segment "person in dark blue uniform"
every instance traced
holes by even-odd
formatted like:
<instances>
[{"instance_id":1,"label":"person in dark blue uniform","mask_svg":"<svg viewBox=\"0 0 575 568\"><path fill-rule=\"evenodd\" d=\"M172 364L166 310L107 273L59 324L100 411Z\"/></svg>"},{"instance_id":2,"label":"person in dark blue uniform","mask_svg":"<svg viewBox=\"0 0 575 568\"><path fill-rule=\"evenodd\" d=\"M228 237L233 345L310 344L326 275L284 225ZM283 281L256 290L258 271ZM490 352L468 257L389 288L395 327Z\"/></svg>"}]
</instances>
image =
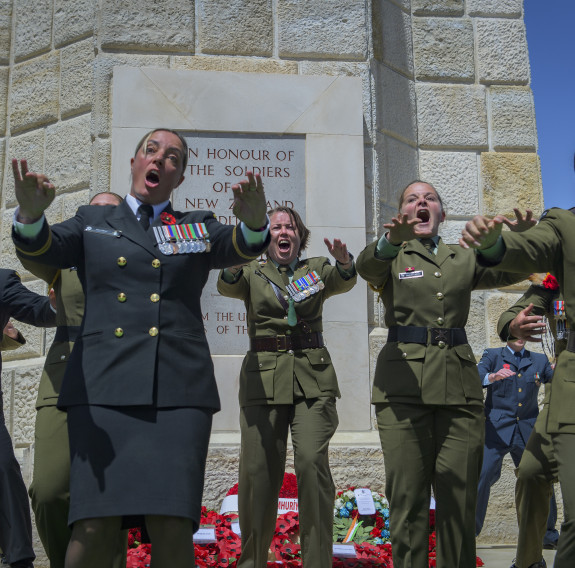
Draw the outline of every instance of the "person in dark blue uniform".
<instances>
[{"instance_id":1,"label":"person in dark blue uniform","mask_svg":"<svg viewBox=\"0 0 575 568\"><path fill-rule=\"evenodd\" d=\"M504 456L509 453L517 468L539 412L538 397L540 384L549 382L554 372L546 355L526 350L524 339L512 339L507 341L507 345L501 348L486 349L478 365L479 374L487 391L485 406L486 423L483 462L479 482L476 515L476 536L481 532L488 504L491 486L499 480Z\"/></svg>"},{"instance_id":2,"label":"person in dark blue uniform","mask_svg":"<svg viewBox=\"0 0 575 568\"><path fill-rule=\"evenodd\" d=\"M153 545L154 567L187 568L194 565L193 535L199 523L205 464L213 413L221 408L205 333L199 296L211 269L235 265L257 258L265 249L270 236L261 177L248 173L248 179L232 186L235 201L233 211L241 222L236 227L221 225L210 211L174 212L169 201L173 189L183 182L187 159L187 143L177 132L160 128L143 137L131 161L132 182L129 196L118 207L81 207L73 218L50 228L42 214L54 197L54 187L44 175L29 172L26 161L13 162L18 207L13 235L19 254L58 268L76 266L85 294L85 313L64 377L58 405L67 409L71 456L70 517L73 530L66 558L66 568L98 568L109 564L114 536L120 528L145 523Z\"/></svg>"},{"instance_id":3,"label":"person in dark blue uniform","mask_svg":"<svg viewBox=\"0 0 575 568\"><path fill-rule=\"evenodd\" d=\"M3 399L0 386L0 546L8 563L15 568L32 568L35 557L32 546L32 533L30 511L27 493L18 462L15 457L11 439L5 424L3 409ZM49 299L34 293L26 288L21 282L17 273L12 270L0 269L0 328L4 329L11 317L28 324L46 327L55 326L55 312L51 309Z\"/></svg>"}]
</instances>

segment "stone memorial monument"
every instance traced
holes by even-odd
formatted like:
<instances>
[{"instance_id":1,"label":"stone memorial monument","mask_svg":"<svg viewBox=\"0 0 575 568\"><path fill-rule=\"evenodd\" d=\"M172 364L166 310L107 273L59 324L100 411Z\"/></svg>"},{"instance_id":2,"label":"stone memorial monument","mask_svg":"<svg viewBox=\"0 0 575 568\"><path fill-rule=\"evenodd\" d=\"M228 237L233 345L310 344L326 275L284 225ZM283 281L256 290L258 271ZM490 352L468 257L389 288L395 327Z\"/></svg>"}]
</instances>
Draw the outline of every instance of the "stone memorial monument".
<instances>
[{"instance_id":1,"label":"stone memorial monument","mask_svg":"<svg viewBox=\"0 0 575 568\"><path fill-rule=\"evenodd\" d=\"M124 195L129 189L129 161L138 138L148 130L162 125L181 131L191 145L186 180L173 196L176 209L212 209L222 222L235 223L230 206L230 185L252 168L262 174L269 204L285 203L301 211L312 233L309 255L325 254L323 238L341 237L355 254L376 238L397 207L397 194L416 177L432 182L443 195L448 213L442 237L454 243L464 222L477 213L512 212L512 206L544 210L522 0L196 0L185 3L163 0L150 4L111 0L4 0L0 2L0 179L2 183L2 266L18 269L28 287L44 293L47 287L21 268L11 243L10 226L16 205L10 162L13 157L28 159L31 169L45 172L57 186L57 196L47 215L52 223L68 218L96 192L110 190ZM343 391L338 406L340 425L329 452L336 486L361 485L384 490L383 460L370 406L370 372L386 335L381 305L362 281L350 293L329 300L325 312L326 335ZM212 349L224 410L215 417L205 490L205 505L217 508L227 488L236 482L239 447L237 392L239 363L247 346L243 305L219 297L210 281L203 297L205 326ZM33 466L35 400L40 373L53 332L21 326L28 345L5 355L2 379L5 417L28 482ZM494 326L500 312L516 299L520 287L475 293L467 332L477 357L486 346L499 345ZM512 467L506 462L501 481L496 485L481 540L488 542L512 542L516 534Z\"/></svg>"}]
</instances>

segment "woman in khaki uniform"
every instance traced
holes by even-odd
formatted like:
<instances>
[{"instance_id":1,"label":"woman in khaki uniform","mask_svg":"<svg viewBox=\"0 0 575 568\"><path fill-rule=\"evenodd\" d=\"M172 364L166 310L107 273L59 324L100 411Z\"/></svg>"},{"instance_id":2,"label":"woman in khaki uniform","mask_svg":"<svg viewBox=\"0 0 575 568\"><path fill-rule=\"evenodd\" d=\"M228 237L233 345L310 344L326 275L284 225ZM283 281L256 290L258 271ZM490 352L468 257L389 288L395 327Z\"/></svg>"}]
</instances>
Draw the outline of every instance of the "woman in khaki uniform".
<instances>
[{"instance_id":1,"label":"woman in khaki uniform","mask_svg":"<svg viewBox=\"0 0 575 568\"><path fill-rule=\"evenodd\" d=\"M500 216L490 219L480 216L467 223L460 242L462 246L481 248L478 258L484 263L505 270L540 272L549 271L556 276L565 301L565 312L569 329L574 329L575 299L575 218L571 211L552 208L537 226L520 235L506 233L500 236L502 220ZM571 333L568 338L567 348L559 355L554 374L547 419L547 432L551 434L565 510L565 520L562 524L554 568L572 568L575 555L575 360L575 334Z\"/></svg>"},{"instance_id":2,"label":"woman in khaki uniform","mask_svg":"<svg viewBox=\"0 0 575 568\"><path fill-rule=\"evenodd\" d=\"M447 246L438 236L438 227L445 218L442 201L432 185L418 181L407 186L400 196L399 214L383 227L389 231L378 241L366 247L357 260L357 272L378 290L385 307L385 322L389 330L387 343L379 354L375 373L372 401L375 405L386 470L386 491L390 504L390 525L394 568L428 568L429 507L432 485L436 501L437 565L453 568L468 568L475 565L475 514L478 480L481 468L484 437L483 391L473 352L467 341L465 329L470 307L472 290L506 285L519 279L477 267L474 254L457 246Z\"/></svg>"},{"instance_id":3,"label":"woman in khaki uniform","mask_svg":"<svg viewBox=\"0 0 575 568\"><path fill-rule=\"evenodd\" d=\"M325 256L299 260L299 254L306 248L309 232L296 211L286 207L279 207L269 212L271 241L267 252L268 262L254 261L245 266L221 271L217 289L223 295L243 300L246 306L250 346L243 363L240 378L240 407L241 447L239 481L239 516L242 535L242 551L238 568L265 568L270 544L274 533L278 498L284 474L288 430L291 430L298 490L303 567L310 568L330 568L332 564L332 532L335 489L329 468L328 445L338 425L335 399L340 396L335 371L323 339L322 313L324 301L331 296L351 290L357 279L352 258L345 245L336 239L333 244L325 240L328 249L337 262L333 267Z\"/></svg>"}]
</instances>

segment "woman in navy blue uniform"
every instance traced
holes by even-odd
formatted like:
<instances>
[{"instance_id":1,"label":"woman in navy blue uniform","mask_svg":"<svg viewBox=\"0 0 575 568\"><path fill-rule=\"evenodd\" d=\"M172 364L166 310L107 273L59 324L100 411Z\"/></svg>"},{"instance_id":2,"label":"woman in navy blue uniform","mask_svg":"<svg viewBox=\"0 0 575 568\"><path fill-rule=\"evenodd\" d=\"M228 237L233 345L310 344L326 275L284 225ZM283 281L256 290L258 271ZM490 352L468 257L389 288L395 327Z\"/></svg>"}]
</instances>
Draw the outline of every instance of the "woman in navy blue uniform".
<instances>
[{"instance_id":1,"label":"woman in navy blue uniform","mask_svg":"<svg viewBox=\"0 0 575 568\"><path fill-rule=\"evenodd\" d=\"M264 252L269 233L262 179L249 173L247 179L234 186L234 213L241 222L237 227L221 225L209 211L177 212L170 207L170 193L183 181L187 158L187 143L177 132L161 129L149 133L139 144L131 161L132 181L130 193L118 207L81 207L73 218L50 228L42 214L54 197L54 187L44 175L29 173L26 162L13 162L19 208L13 234L19 254L56 267L76 266L86 297L85 313L63 382L58 406L67 409L71 452L70 522L74 527L66 559L66 568L100 568L103 550L111 552L112 535L123 526L145 523L153 544L154 566L176 568L193 566L193 535L199 522L205 463L213 413L220 407L211 358L204 331L200 297L210 270L252 260Z\"/></svg>"}]
</instances>

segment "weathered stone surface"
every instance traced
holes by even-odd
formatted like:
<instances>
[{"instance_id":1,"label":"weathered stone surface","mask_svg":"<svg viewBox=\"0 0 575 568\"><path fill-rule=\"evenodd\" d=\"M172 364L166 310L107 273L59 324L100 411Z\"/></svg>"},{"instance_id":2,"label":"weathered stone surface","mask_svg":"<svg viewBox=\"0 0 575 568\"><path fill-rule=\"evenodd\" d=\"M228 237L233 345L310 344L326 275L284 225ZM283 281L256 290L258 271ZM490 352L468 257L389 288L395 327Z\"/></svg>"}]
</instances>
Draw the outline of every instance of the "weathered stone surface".
<instances>
[{"instance_id":1,"label":"weathered stone surface","mask_svg":"<svg viewBox=\"0 0 575 568\"><path fill-rule=\"evenodd\" d=\"M10 138L8 149L8 164L13 158L28 160L29 171L42 171L44 163L44 142L45 130L38 130L19 136L14 136ZM15 207L17 204L14 191L14 180L10 169L7 173L2 192L5 207Z\"/></svg>"},{"instance_id":2,"label":"weathered stone surface","mask_svg":"<svg viewBox=\"0 0 575 568\"><path fill-rule=\"evenodd\" d=\"M268 56L272 54L273 44L273 23L272 0L201 0L199 7L199 44L202 53ZM240 20L242 25L237 25Z\"/></svg>"},{"instance_id":3,"label":"weathered stone surface","mask_svg":"<svg viewBox=\"0 0 575 568\"><path fill-rule=\"evenodd\" d=\"M78 208L84 205L88 205L90 200L89 194L89 190L85 189L68 194L62 196L62 216L64 220L72 217L76 214Z\"/></svg>"},{"instance_id":4,"label":"weathered stone surface","mask_svg":"<svg viewBox=\"0 0 575 568\"><path fill-rule=\"evenodd\" d=\"M488 215L503 214L514 218L513 208L516 207L523 211L528 208L532 209L536 218L543 212L543 204L540 165L539 157L533 153L500 153L490 152L481 154L481 173L484 186L483 193L484 214Z\"/></svg>"},{"instance_id":5,"label":"weathered stone surface","mask_svg":"<svg viewBox=\"0 0 575 568\"><path fill-rule=\"evenodd\" d=\"M466 148L486 148L488 142L487 131L487 116L485 100L485 88L480 86L466 86L440 85L416 83L418 133L420 146L430 148L447 148L455 146Z\"/></svg>"},{"instance_id":6,"label":"weathered stone surface","mask_svg":"<svg viewBox=\"0 0 575 568\"><path fill-rule=\"evenodd\" d=\"M472 82L475 76L473 26L470 19L448 18L414 18L413 25L413 41L416 76L421 80L433 79Z\"/></svg>"},{"instance_id":7,"label":"weathered stone surface","mask_svg":"<svg viewBox=\"0 0 575 568\"><path fill-rule=\"evenodd\" d=\"M376 129L381 132L390 133L396 137L408 142L415 144L417 139L416 109L416 96L413 81L381 64L375 63L373 67L373 79L375 87L376 121Z\"/></svg>"},{"instance_id":8,"label":"weathered stone surface","mask_svg":"<svg viewBox=\"0 0 575 568\"><path fill-rule=\"evenodd\" d=\"M1 378L2 394L1 401L3 405L3 408L5 424L10 434L12 430L12 410L13 388L14 371L11 368L4 366L1 372Z\"/></svg>"},{"instance_id":9,"label":"weathered stone surface","mask_svg":"<svg viewBox=\"0 0 575 568\"><path fill-rule=\"evenodd\" d=\"M270 59L253 59L249 58L220 56L218 57L207 57L196 55L190 56L174 56L172 59L171 68L176 69L195 70L218 71L248 72L290 74L298 74L298 63L294 61L286 61Z\"/></svg>"},{"instance_id":10,"label":"weathered stone surface","mask_svg":"<svg viewBox=\"0 0 575 568\"><path fill-rule=\"evenodd\" d=\"M490 84L528 84L530 79L530 71L524 22L502 19L478 19L476 23L476 32L478 60L478 73L480 82Z\"/></svg>"},{"instance_id":11,"label":"weathered stone surface","mask_svg":"<svg viewBox=\"0 0 575 568\"><path fill-rule=\"evenodd\" d=\"M11 110L10 121L12 133L38 126L43 126L58 119L59 84L60 74L60 52L53 52L15 66L14 66L12 83L10 108Z\"/></svg>"},{"instance_id":12,"label":"weathered stone surface","mask_svg":"<svg viewBox=\"0 0 575 568\"><path fill-rule=\"evenodd\" d=\"M28 367L15 367L14 387L13 416L13 424L12 439L14 444L32 443L34 440L35 406L40 378L43 366L41 363L37 365ZM28 332L23 332L28 339Z\"/></svg>"},{"instance_id":13,"label":"weathered stone surface","mask_svg":"<svg viewBox=\"0 0 575 568\"><path fill-rule=\"evenodd\" d=\"M54 0L54 44L59 47L89 36L94 33L94 27L96 23L96 7L99 5L91 0Z\"/></svg>"},{"instance_id":14,"label":"weathered stone surface","mask_svg":"<svg viewBox=\"0 0 575 568\"><path fill-rule=\"evenodd\" d=\"M303 75L320 75L343 76L354 76L362 78L362 95L364 122L364 132L366 141L372 139L373 125L373 111L370 67L367 62L351 62L329 61L306 61L300 63L300 73Z\"/></svg>"},{"instance_id":15,"label":"weathered stone surface","mask_svg":"<svg viewBox=\"0 0 575 568\"><path fill-rule=\"evenodd\" d=\"M181 2L177 0L161 0L151 3L135 3L130 0L103 0L101 7L101 45L105 48L112 48L135 49L149 51L175 51L180 50L190 52L194 50L194 37L195 15L193 2Z\"/></svg>"},{"instance_id":16,"label":"weathered stone surface","mask_svg":"<svg viewBox=\"0 0 575 568\"><path fill-rule=\"evenodd\" d=\"M521 17L522 13L523 0L467 0L467 11L470 16L499 17L497 16L510 17Z\"/></svg>"},{"instance_id":17,"label":"weathered stone surface","mask_svg":"<svg viewBox=\"0 0 575 568\"><path fill-rule=\"evenodd\" d=\"M420 151L420 178L431 183L441 196L448 215L461 215L472 216L478 212L479 183L478 158L475 152L444 152Z\"/></svg>"},{"instance_id":18,"label":"weathered stone surface","mask_svg":"<svg viewBox=\"0 0 575 568\"><path fill-rule=\"evenodd\" d=\"M90 196L103 191L114 191L122 195L127 192L129 180L126 180L126 192L121 191L122 188L110 189L111 159L111 144L109 139L97 138L92 145L92 170L90 188Z\"/></svg>"},{"instance_id":19,"label":"weathered stone surface","mask_svg":"<svg viewBox=\"0 0 575 568\"><path fill-rule=\"evenodd\" d=\"M504 149L528 149L535 150L537 146L537 134L535 120L535 112L532 91L527 87L493 87L488 91L491 103L492 139L492 145L495 150Z\"/></svg>"},{"instance_id":20,"label":"weathered stone surface","mask_svg":"<svg viewBox=\"0 0 575 568\"><path fill-rule=\"evenodd\" d=\"M8 97L9 68L2 67L0 70L0 136L4 136L6 132L7 103Z\"/></svg>"},{"instance_id":21,"label":"weathered stone surface","mask_svg":"<svg viewBox=\"0 0 575 568\"><path fill-rule=\"evenodd\" d=\"M412 0L411 4L414 15L419 16L425 15L442 16L460 16L464 14L465 4L464 0Z\"/></svg>"},{"instance_id":22,"label":"weathered stone surface","mask_svg":"<svg viewBox=\"0 0 575 568\"><path fill-rule=\"evenodd\" d=\"M88 114L55 124L46 129L46 162L49 166L50 170L49 176L52 183L56 186L58 193L66 192L83 187L88 187L91 174L91 151L90 128L90 115Z\"/></svg>"},{"instance_id":23,"label":"weathered stone surface","mask_svg":"<svg viewBox=\"0 0 575 568\"><path fill-rule=\"evenodd\" d=\"M92 101L92 90L93 76L92 65L94 58L94 47L92 38L90 38L61 49L61 81L60 104L62 118L90 110Z\"/></svg>"},{"instance_id":24,"label":"weathered stone surface","mask_svg":"<svg viewBox=\"0 0 575 568\"><path fill-rule=\"evenodd\" d=\"M394 212L397 211L398 198L401 192L407 184L419 177L418 170L418 166L417 149L391 137L378 134L376 146L377 160L379 162L380 176L380 199L382 205L386 205L392 208Z\"/></svg>"},{"instance_id":25,"label":"weathered stone surface","mask_svg":"<svg viewBox=\"0 0 575 568\"><path fill-rule=\"evenodd\" d=\"M465 221L451 219L449 213L448 213L446 221L439 226L439 234L444 242L448 244L456 244L461 236L461 232L465 225Z\"/></svg>"},{"instance_id":26,"label":"weathered stone surface","mask_svg":"<svg viewBox=\"0 0 575 568\"><path fill-rule=\"evenodd\" d=\"M10 53L11 32L12 16L12 2L4 0L5 1L0 2L0 66L9 63Z\"/></svg>"},{"instance_id":27,"label":"weathered stone surface","mask_svg":"<svg viewBox=\"0 0 575 568\"><path fill-rule=\"evenodd\" d=\"M296 57L350 59L365 60L367 49L365 1L361 0L309 0L303 3L298 0L278 0L277 6L279 57Z\"/></svg>"},{"instance_id":28,"label":"weathered stone surface","mask_svg":"<svg viewBox=\"0 0 575 568\"><path fill-rule=\"evenodd\" d=\"M3 189L4 187L3 179L4 173L4 165L5 161L4 160L5 156L6 142L4 138L0 138L0 184ZM4 191L0 195L0 202L5 208L5 202Z\"/></svg>"},{"instance_id":29,"label":"weathered stone surface","mask_svg":"<svg viewBox=\"0 0 575 568\"><path fill-rule=\"evenodd\" d=\"M344 489L351 485L369 487L374 491L384 492L385 478L383 457L379 444L342 446L332 444L329 451L330 468L336 489ZM203 503L207 507L219 511L223 499L229 489L238 482L239 446L213 446L209 448L206 466L206 474ZM286 472L294 473L293 462L293 451L290 446L287 453L286 466Z\"/></svg>"},{"instance_id":30,"label":"weathered stone surface","mask_svg":"<svg viewBox=\"0 0 575 568\"><path fill-rule=\"evenodd\" d=\"M387 0L377 0L372 4L373 44L374 56L377 60L412 78L414 69L413 60L413 54L411 20L410 15L402 10L395 4Z\"/></svg>"},{"instance_id":31,"label":"weathered stone surface","mask_svg":"<svg viewBox=\"0 0 575 568\"><path fill-rule=\"evenodd\" d=\"M50 49L52 36L52 0L20 0L14 3L15 30L14 37L14 53L16 61L35 55L46 52Z\"/></svg>"},{"instance_id":32,"label":"weathered stone surface","mask_svg":"<svg viewBox=\"0 0 575 568\"><path fill-rule=\"evenodd\" d=\"M22 275L22 268L20 263L16 256L14 245L12 241L11 234L12 221L14 212L13 210L7 210L2 214L1 237L1 264L2 268L7 268L17 270Z\"/></svg>"},{"instance_id":33,"label":"weathered stone surface","mask_svg":"<svg viewBox=\"0 0 575 568\"><path fill-rule=\"evenodd\" d=\"M96 57L93 64L94 80L94 99L92 105L92 118L91 131L93 136L110 136L111 114L110 103L111 101L110 88L113 71L113 67L126 65L134 67L142 67L146 66L166 68L169 67L169 57L165 55L163 56L149 56L118 54L103 54Z\"/></svg>"},{"instance_id":34,"label":"weathered stone surface","mask_svg":"<svg viewBox=\"0 0 575 568\"><path fill-rule=\"evenodd\" d=\"M469 343L476 357L480 357L487 344L487 332L485 314L485 305L486 299L490 293L489 291L473 291L472 293L468 321L465 327Z\"/></svg>"}]
</instances>

